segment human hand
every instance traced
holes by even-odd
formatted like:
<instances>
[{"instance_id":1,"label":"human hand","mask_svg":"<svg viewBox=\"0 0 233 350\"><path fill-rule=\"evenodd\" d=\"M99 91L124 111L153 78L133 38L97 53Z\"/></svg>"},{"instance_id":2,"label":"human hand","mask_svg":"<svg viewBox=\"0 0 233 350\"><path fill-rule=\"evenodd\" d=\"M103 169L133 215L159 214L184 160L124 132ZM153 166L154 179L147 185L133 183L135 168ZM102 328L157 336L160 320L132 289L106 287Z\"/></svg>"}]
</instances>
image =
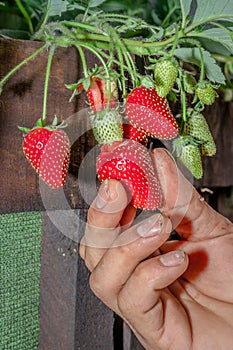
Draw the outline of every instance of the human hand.
<instances>
[{"instance_id":1,"label":"human hand","mask_svg":"<svg viewBox=\"0 0 233 350\"><path fill-rule=\"evenodd\" d=\"M103 184L99 194L89 210L86 233L80 247L80 253L91 271L90 284L93 291L100 299L126 321L146 349L199 350L229 350L233 343L233 266L232 262L233 226L229 221L211 208L178 170L170 155L165 150L157 149L153 152L153 161L158 173L164 198L161 214L156 214L140 223L130 227L135 215L135 209L127 204L127 197L122 184L110 179L107 190ZM167 241L173 226L182 239L176 241Z\"/></svg>"}]
</instances>

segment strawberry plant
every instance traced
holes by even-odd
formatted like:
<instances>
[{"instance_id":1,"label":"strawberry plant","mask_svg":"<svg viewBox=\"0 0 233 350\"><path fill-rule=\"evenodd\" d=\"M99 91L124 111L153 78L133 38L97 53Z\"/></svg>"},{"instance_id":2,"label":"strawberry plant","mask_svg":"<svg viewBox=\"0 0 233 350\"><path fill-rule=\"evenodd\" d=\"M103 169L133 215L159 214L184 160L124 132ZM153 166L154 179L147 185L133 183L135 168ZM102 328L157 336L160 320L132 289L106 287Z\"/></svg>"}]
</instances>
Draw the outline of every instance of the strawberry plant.
<instances>
[{"instance_id":1,"label":"strawberry plant","mask_svg":"<svg viewBox=\"0 0 233 350\"><path fill-rule=\"evenodd\" d=\"M141 151L149 138L168 139L174 141L174 152L195 177L200 178L202 174L202 156L212 156L215 152L215 145L211 133L211 127L205 123L205 107L214 103L217 97L216 89L223 88L227 91L231 88L233 42L232 37L233 4L231 0L216 1L210 0L198 0L194 3L190 0L177 0L155 1L154 5L145 1L141 2L151 9L146 15L143 6L135 7L135 1L121 2L102 0L85 0L81 1L61 0L52 0L45 2L41 0L38 7L35 2L17 1L18 9L25 21L29 38L42 42L42 46L7 73L0 81L0 90L4 87L5 82L23 66L44 51L48 51L48 62L45 79L43 109L40 128L49 129L46 119L46 112L49 76L54 53L57 47L67 48L71 46L77 48L84 76L66 87L71 90L71 99L79 97L80 93L86 93L86 99L89 104L91 122L96 140L115 157L119 147L125 156L119 161L126 162L125 172L118 173L110 159L106 158L110 168L103 167L99 175L101 180L114 174L114 177L121 179L133 169L132 164L137 155L141 160L143 173L145 164L144 159L148 153ZM131 190L133 202L143 208L153 208L159 204L159 199L153 204L147 199L138 204L136 187L125 180ZM88 67L86 56L87 51L91 52L96 59L96 67ZM172 109L171 101L179 105L179 115L175 114ZM132 159L127 157L127 145L133 148ZM0 34L10 36L11 32L1 29ZM120 142L122 146L110 149L115 142ZM60 135L59 124L53 132ZM137 182L136 175L131 174L131 180ZM35 161L26 154L33 166ZM138 169L136 174L145 177ZM152 185L148 179L146 187ZM150 194L146 192L145 198L149 198ZM64 166L67 170L67 157Z\"/></svg>"}]
</instances>

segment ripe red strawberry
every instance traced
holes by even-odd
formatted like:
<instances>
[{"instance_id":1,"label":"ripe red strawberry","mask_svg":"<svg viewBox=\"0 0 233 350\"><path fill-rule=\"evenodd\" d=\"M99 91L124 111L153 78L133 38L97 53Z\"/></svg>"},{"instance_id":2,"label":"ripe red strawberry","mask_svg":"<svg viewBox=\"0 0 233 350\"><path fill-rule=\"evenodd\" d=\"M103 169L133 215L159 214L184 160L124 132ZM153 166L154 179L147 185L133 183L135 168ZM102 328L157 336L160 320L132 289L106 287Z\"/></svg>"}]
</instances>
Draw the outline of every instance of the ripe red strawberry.
<instances>
[{"instance_id":1,"label":"ripe red strawberry","mask_svg":"<svg viewBox=\"0 0 233 350\"><path fill-rule=\"evenodd\" d=\"M56 129L54 130L50 130L42 127L38 127L28 132L24 139L23 146L23 150L26 157L41 177L47 184L53 188L58 188L63 186L65 182L68 169L70 154L70 146L68 137L64 131Z\"/></svg>"},{"instance_id":2,"label":"ripe red strawberry","mask_svg":"<svg viewBox=\"0 0 233 350\"><path fill-rule=\"evenodd\" d=\"M149 152L144 146L137 142L132 140L126 140L123 142L114 142L111 146L105 145L102 147L101 152L97 160L97 170L100 181L103 181L107 179L116 179L121 181L125 186L131 196L131 203L137 208L152 210L157 209L161 203L160 188Z\"/></svg>"},{"instance_id":3,"label":"ripe red strawberry","mask_svg":"<svg viewBox=\"0 0 233 350\"><path fill-rule=\"evenodd\" d=\"M134 127L133 125L124 123L123 126L123 138L126 139L130 139L138 142L146 146L148 141L146 134L141 130Z\"/></svg>"},{"instance_id":4,"label":"ripe red strawberry","mask_svg":"<svg viewBox=\"0 0 233 350\"><path fill-rule=\"evenodd\" d=\"M126 115L127 119L136 127L143 130L148 135L162 139L171 139L177 136L178 130L178 126L175 119L171 113L166 99L159 96L157 93L155 88L148 88L144 86L140 86L131 91L127 98L125 107Z\"/></svg>"},{"instance_id":5,"label":"ripe red strawberry","mask_svg":"<svg viewBox=\"0 0 233 350\"><path fill-rule=\"evenodd\" d=\"M92 109L94 113L95 113L101 110L105 109L106 106L108 102L108 83L106 79L101 79L96 77L92 77L90 80L90 85L87 91L87 95L90 106ZM116 84L114 81L111 81L110 86L111 91L110 94L111 94L110 99L110 103L109 107L112 109L116 107L118 98L118 92Z\"/></svg>"}]
</instances>

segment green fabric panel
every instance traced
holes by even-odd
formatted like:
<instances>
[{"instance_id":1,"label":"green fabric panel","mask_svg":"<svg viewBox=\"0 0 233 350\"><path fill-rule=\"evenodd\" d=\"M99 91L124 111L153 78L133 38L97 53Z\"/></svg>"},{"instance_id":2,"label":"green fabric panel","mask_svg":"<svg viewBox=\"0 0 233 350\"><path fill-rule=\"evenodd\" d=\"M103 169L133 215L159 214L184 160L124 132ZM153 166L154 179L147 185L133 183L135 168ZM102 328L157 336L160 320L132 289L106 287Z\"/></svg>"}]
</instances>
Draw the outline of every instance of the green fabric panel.
<instances>
[{"instance_id":1,"label":"green fabric panel","mask_svg":"<svg viewBox=\"0 0 233 350\"><path fill-rule=\"evenodd\" d=\"M40 281L40 264L41 248L42 226L42 212L27 212L25 213L4 214L0 215L0 350L31 350L38 349L39 329L39 303Z\"/></svg>"}]
</instances>

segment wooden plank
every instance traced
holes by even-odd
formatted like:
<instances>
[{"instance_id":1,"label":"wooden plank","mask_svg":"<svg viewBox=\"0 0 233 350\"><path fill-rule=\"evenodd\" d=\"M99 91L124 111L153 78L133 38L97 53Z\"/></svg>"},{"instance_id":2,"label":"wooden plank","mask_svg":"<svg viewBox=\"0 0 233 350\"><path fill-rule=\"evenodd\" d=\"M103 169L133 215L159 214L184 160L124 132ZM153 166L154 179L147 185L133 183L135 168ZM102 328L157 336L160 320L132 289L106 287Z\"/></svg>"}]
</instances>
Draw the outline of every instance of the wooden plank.
<instances>
[{"instance_id":1,"label":"wooden plank","mask_svg":"<svg viewBox=\"0 0 233 350\"><path fill-rule=\"evenodd\" d=\"M225 188L220 188L218 192L217 205L218 211L223 215L233 222L233 186Z\"/></svg>"},{"instance_id":2,"label":"wooden plank","mask_svg":"<svg viewBox=\"0 0 233 350\"><path fill-rule=\"evenodd\" d=\"M42 255L41 278L40 336L39 349L60 350L66 350L113 349L113 313L99 300L94 296L89 287L89 273L78 253L78 242L83 234L85 225L85 217L86 213L82 210L67 212L48 212L44 214ZM59 227L60 221L55 218L59 216L65 222L65 226L69 228L71 234L76 241L72 240L64 235L63 231L63 227Z\"/></svg>"},{"instance_id":3,"label":"wooden plank","mask_svg":"<svg viewBox=\"0 0 233 350\"><path fill-rule=\"evenodd\" d=\"M22 151L22 145L23 137L17 126L33 127L37 119L42 116L43 100L43 89L48 53L47 50L24 66L13 75L4 86L0 101L0 148L1 146L0 159L1 163L0 174L1 178L5 180L0 192L0 212L4 213L33 210L43 210L43 205L40 194L38 176L25 158ZM75 98L71 103L69 100L71 93L65 86L65 84L75 83L81 76L82 72L76 49L72 48L66 49L58 48L56 52L53 60L49 85L49 91L47 113L48 122L51 122L56 114L60 121L68 118L73 123L71 116L87 107L84 97ZM13 67L31 54L43 44L41 43L32 41L14 40L9 40L0 38L0 76L3 77ZM88 132L78 139L72 142L71 169L70 170L71 178L65 188L72 206L72 195L70 191L73 187L75 181L74 176L77 176L77 169L86 152L95 144L94 138ZM81 197L76 197L75 203L76 207L83 207L84 203ZM87 62L90 67L95 64L93 57L89 54L87 57ZM73 169L76 169L75 175Z\"/></svg>"},{"instance_id":4,"label":"wooden plank","mask_svg":"<svg viewBox=\"0 0 233 350\"><path fill-rule=\"evenodd\" d=\"M220 97L215 104L206 109L204 113L207 121L212 132L216 143L217 148L217 152L215 156L211 157L203 157L204 175L202 179L195 181L195 187L203 187L207 186L212 187L225 187L233 185L233 166L232 162L233 156L233 139L232 135L233 129L233 102L226 103Z\"/></svg>"},{"instance_id":5,"label":"wooden plank","mask_svg":"<svg viewBox=\"0 0 233 350\"><path fill-rule=\"evenodd\" d=\"M48 214L45 213L43 223L42 251L41 262L41 282L40 305L40 330L39 349L74 349L74 336L76 292L77 260L78 262L77 246L71 240L60 233L58 229L54 227L49 218Z\"/></svg>"},{"instance_id":6,"label":"wooden plank","mask_svg":"<svg viewBox=\"0 0 233 350\"><path fill-rule=\"evenodd\" d=\"M0 197L1 205L0 212L4 213L37 210L45 211L44 215L41 260L40 349L58 349L63 350L100 348L111 350L113 345L113 313L102 304L92 293L88 284L89 273L77 253L80 236L76 233L83 234L84 220L81 226L77 226L78 222L74 222L73 209L79 207L78 214L84 218L86 214L86 210L94 194L88 194L89 182L93 180L90 176L94 162L94 156L83 173L84 181L84 198L77 181L79 167L84 157L95 144L93 134L88 131L88 121L84 118L80 120L80 112L87 107L84 98L80 97L68 103L71 92L65 88L65 84L74 83L80 78L81 71L76 49L57 49L53 62L49 87L48 106L47 115L50 122L55 114L61 119L69 120L67 131L72 139L71 165L64 191L52 191L45 185L41 185L37 175L25 158L22 151L22 133L18 130L17 125L32 127L42 113L44 76L47 60L47 51L22 68L6 83L0 101L1 112L0 116L1 122L0 138L1 154L1 162L0 175L3 180ZM29 41L12 40L0 39L0 73L3 77L10 69L40 47L41 43ZM89 55L86 60L89 66L94 66L93 56ZM63 218L64 210L69 214L61 223ZM60 222L53 215L57 211ZM59 193L64 194L60 201ZM62 232L65 226L66 232ZM78 131L79 136L74 134Z\"/></svg>"}]
</instances>

